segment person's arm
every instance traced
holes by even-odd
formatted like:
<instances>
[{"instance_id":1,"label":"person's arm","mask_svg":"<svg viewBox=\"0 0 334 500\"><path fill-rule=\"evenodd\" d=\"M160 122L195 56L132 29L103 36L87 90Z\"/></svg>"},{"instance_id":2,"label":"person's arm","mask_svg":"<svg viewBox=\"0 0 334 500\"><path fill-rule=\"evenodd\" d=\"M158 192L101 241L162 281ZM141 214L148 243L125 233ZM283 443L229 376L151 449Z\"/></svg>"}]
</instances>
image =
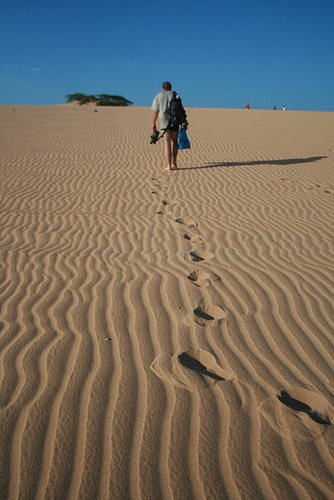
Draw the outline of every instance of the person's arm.
<instances>
[{"instance_id":1,"label":"person's arm","mask_svg":"<svg viewBox=\"0 0 334 500\"><path fill-rule=\"evenodd\" d=\"M157 130L156 123L158 115L159 114L158 111L153 111L153 116L152 127L153 131Z\"/></svg>"}]
</instances>

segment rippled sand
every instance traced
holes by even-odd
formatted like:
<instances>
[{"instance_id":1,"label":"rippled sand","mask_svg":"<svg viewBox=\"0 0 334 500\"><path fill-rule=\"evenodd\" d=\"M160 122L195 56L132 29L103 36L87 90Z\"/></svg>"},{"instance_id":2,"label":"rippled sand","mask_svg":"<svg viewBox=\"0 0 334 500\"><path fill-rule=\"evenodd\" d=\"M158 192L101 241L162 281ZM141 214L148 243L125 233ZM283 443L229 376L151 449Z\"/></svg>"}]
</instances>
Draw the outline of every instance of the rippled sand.
<instances>
[{"instance_id":1,"label":"rippled sand","mask_svg":"<svg viewBox=\"0 0 334 500\"><path fill-rule=\"evenodd\" d=\"M147 500L174 499L330 499L334 490L334 327L333 301L334 113L188 109L190 150L179 151L179 171L164 173L163 144L150 145L151 110L144 108L104 108L64 106L46 107L0 107L1 126L0 353L0 488L2 498Z\"/></svg>"}]
</instances>

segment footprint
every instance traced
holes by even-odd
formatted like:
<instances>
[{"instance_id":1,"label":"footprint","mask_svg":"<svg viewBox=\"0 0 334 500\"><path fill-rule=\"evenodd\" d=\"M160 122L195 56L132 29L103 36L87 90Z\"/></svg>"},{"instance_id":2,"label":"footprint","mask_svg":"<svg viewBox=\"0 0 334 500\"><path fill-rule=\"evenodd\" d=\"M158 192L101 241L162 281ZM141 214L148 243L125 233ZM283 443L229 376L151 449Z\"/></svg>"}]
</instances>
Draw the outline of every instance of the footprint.
<instances>
[{"instance_id":1,"label":"footprint","mask_svg":"<svg viewBox=\"0 0 334 500\"><path fill-rule=\"evenodd\" d=\"M157 213L158 215L162 215L166 216L171 214L170 210L163 209L163 210L158 211Z\"/></svg>"},{"instance_id":2,"label":"footprint","mask_svg":"<svg viewBox=\"0 0 334 500\"><path fill-rule=\"evenodd\" d=\"M188 275L188 279L193 282L196 286L201 287L205 287L209 285L209 275L206 273L202 271L194 271Z\"/></svg>"},{"instance_id":3,"label":"footprint","mask_svg":"<svg viewBox=\"0 0 334 500\"><path fill-rule=\"evenodd\" d=\"M298 387L291 387L264 401L259 408L261 414L272 428L278 433L284 436L288 436L295 440L312 440L322 435L326 432L334 432L333 421L334 423L334 409L323 396L308 388Z\"/></svg>"},{"instance_id":4,"label":"footprint","mask_svg":"<svg viewBox=\"0 0 334 500\"><path fill-rule=\"evenodd\" d=\"M176 222L186 226L190 228L192 227L196 227L197 225L195 221L193 219L189 218L179 218L174 221Z\"/></svg>"},{"instance_id":5,"label":"footprint","mask_svg":"<svg viewBox=\"0 0 334 500\"><path fill-rule=\"evenodd\" d=\"M203 299L198 306L194 309L192 313L187 315L184 319L185 325L192 326L194 322L203 327L214 326L220 321L226 317L226 311L221 307L216 305L208 304L204 303Z\"/></svg>"},{"instance_id":6,"label":"footprint","mask_svg":"<svg viewBox=\"0 0 334 500\"><path fill-rule=\"evenodd\" d=\"M159 190L163 190L168 187L168 184L164 183L159 183L155 185Z\"/></svg>"},{"instance_id":7,"label":"footprint","mask_svg":"<svg viewBox=\"0 0 334 500\"><path fill-rule=\"evenodd\" d=\"M291 393L295 396L293 397L286 391L281 391L281 394L277 396L278 400L285 405L290 408L296 411L305 413L315 422L322 425L332 425L328 415L324 410L324 405L320 403L320 411L314 410L311 405L318 404L315 400L314 395L308 391L309 394L305 393L305 391L301 392L301 391L292 390ZM299 399L301 398L305 399L309 404L308 404Z\"/></svg>"},{"instance_id":8,"label":"footprint","mask_svg":"<svg viewBox=\"0 0 334 500\"><path fill-rule=\"evenodd\" d=\"M157 376L165 382L167 380L176 386L191 391L206 390L217 383L217 381L223 381L226 383L234 378L234 373L227 369L223 368L217 364L215 357L210 353L202 349L185 351L180 354L166 353L160 354L153 362L150 368Z\"/></svg>"},{"instance_id":9,"label":"footprint","mask_svg":"<svg viewBox=\"0 0 334 500\"><path fill-rule=\"evenodd\" d=\"M222 308L218 306L214 305L201 305L203 306L199 306L193 311L195 316L201 320L209 321L209 322L222 319L225 318L226 314L225 310Z\"/></svg>"},{"instance_id":10,"label":"footprint","mask_svg":"<svg viewBox=\"0 0 334 500\"><path fill-rule=\"evenodd\" d=\"M212 253L208 252L195 252L191 251L189 255L191 256L191 260L194 262L202 262L210 259L214 256Z\"/></svg>"},{"instance_id":11,"label":"footprint","mask_svg":"<svg viewBox=\"0 0 334 500\"><path fill-rule=\"evenodd\" d=\"M162 200L162 202L164 206L168 206L176 203L175 200Z\"/></svg>"},{"instance_id":12,"label":"footprint","mask_svg":"<svg viewBox=\"0 0 334 500\"><path fill-rule=\"evenodd\" d=\"M154 187L151 193L158 196L162 196L163 195L163 191L166 189L167 185L168 184L161 183L158 183L154 184Z\"/></svg>"},{"instance_id":13,"label":"footprint","mask_svg":"<svg viewBox=\"0 0 334 500\"><path fill-rule=\"evenodd\" d=\"M189 232L184 234L184 238L192 242L193 243L198 243L202 242L202 237L195 233L191 233Z\"/></svg>"},{"instance_id":14,"label":"footprint","mask_svg":"<svg viewBox=\"0 0 334 500\"><path fill-rule=\"evenodd\" d=\"M193 282L196 286L202 287L206 287L210 282L211 280L217 282L217 281L221 281L221 279L217 274L213 273L210 275L203 271L197 271L197 270L192 272L188 275L188 279Z\"/></svg>"},{"instance_id":15,"label":"footprint","mask_svg":"<svg viewBox=\"0 0 334 500\"><path fill-rule=\"evenodd\" d=\"M199 353L193 352L187 353L189 352L184 352L178 356L179 361L181 365L198 373L202 375L205 375L213 379L221 381L227 380L222 376L217 374L213 371L209 370L198 358L200 357Z\"/></svg>"}]
</instances>

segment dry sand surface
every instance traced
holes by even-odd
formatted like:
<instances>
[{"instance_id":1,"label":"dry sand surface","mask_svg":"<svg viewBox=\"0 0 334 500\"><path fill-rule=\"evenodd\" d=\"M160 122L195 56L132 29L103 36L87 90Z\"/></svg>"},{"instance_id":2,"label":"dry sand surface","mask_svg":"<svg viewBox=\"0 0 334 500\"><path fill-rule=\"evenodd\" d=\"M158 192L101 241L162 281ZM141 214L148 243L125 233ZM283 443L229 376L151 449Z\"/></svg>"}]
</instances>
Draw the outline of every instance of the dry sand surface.
<instances>
[{"instance_id":1,"label":"dry sand surface","mask_svg":"<svg viewBox=\"0 0 334 500\"><path fill-rule=\"evenodd\" d=\"M149 108L101 108L65 106L45 107L1 107L1 327L0 336L1 466L0 483L1 499L145 499L328 499L334 496L334 416L333 373L334 364L333 303L334 113L188 109L190 150L179 152L179 171L164 173L163 142L150 146L151 114Z\"/></svg>"}]
</instances>

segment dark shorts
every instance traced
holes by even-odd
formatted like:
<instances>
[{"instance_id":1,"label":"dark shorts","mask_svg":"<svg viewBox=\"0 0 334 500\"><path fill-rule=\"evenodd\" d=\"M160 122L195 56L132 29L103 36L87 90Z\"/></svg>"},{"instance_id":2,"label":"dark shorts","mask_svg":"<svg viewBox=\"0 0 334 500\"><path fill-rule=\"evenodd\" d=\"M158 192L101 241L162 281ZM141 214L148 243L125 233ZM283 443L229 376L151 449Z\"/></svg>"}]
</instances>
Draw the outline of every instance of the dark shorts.
<instances>
[{"instance_id":1,"label":"dark shorts","mask_svg":"<svg viewBox=\"0 0 334 500\"><path fill-rule=\"evenodd\" d=\"M177 126L169 126L161 130L170 130L174 132L178 132L179 130L179 125L175 125Z\"/></svg>"}]
</instances>

